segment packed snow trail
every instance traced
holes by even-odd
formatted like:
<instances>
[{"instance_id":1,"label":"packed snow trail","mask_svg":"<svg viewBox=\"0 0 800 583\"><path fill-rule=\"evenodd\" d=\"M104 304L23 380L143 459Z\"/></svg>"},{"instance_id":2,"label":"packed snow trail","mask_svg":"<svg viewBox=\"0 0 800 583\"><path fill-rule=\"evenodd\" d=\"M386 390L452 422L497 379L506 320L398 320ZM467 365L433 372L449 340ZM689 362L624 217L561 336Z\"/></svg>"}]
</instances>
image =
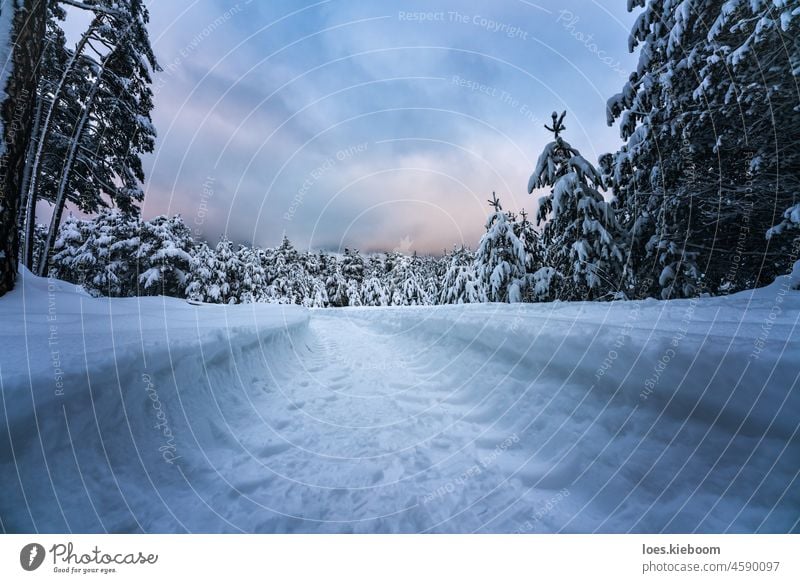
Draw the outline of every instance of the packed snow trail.
<instances>
[{"instance_id":1,"label":"packed snow trail","mask_svg":"<svg viewBox=\"0 0 800 583\"><path fill-rule=\"evenodd\" d=\"M0 458L2 528L7 531L146 532L707 532L798 531L800 501L798 488L800 401L798 382L800 300L790 278L754 293L686 301L447 306L435 308L355 308L306 311L293 306L195 306L165 298L102 300L90 298L68 285L25 275L22 288L0 303L0 316L14 325L1 333L0 376L3 407ZM58 361L53 360L49 314L56 314ZM60 395L57 389L56 368L64 378Z\"/></svg>"}]
</instances>

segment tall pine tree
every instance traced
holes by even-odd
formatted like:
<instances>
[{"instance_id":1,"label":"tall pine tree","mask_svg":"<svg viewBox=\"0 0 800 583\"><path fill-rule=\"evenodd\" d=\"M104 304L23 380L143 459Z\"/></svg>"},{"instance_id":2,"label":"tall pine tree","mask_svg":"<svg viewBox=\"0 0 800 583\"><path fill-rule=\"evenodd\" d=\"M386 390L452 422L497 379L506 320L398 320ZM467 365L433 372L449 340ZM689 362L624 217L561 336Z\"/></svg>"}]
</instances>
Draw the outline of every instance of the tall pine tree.
<instances>
[{"instance_id":1,"label":"tall pine tree","mask_svg":"<svg viewBox=\"0 0 800 583\"><path fill-rule=\"evenodd\" d=\"M771 281L776 274L789 269L788 241L779 237L766 241L764 234L797 199L799 155L794 145L800 138L797 76L800 71L800 33L796 1L778 0L629 0L628 9L642 8L630 36L629 49L640 49L639 65L622 91L608 102L608 124L619 118L621 135L627 142L611 159L608 171L621 218L631 234L630 266L638 295L684 296L695 294L701 284L712 292L731 291Z\"/></svg>"},{"instance_id":2,"label":"tall pine tree","mask_svg":"<svg viewBox=\"0 0 800 583\"><path fill-rule=\"evenodd\" d=\"M550 193L540 198L536 223L545 222L543 237L546 264L560 274L562 286L558 295L563 299L595 299L617 291L623 286L624 240L613 210L597 189L603 187L602 177L596 168L559 135L566 129L563 122L566 112L559 115L553 111L552 126L545 126L554 136L554 140L546 145L529 180L528 193L538 188L550 188Z\"/></svg>"},{"instance_id":3,"label":"tall pine tree","mask_svg":"<svg viewBox=\"0 0 800 583\"><path fill-rule=\"evenodd\" d=\"M128 212L133 211L144 196L141 185L144 179L140 155L153 151L155 131L150 118L152 107L151 73L159 68L151 48L146 27L149 17L143 0L98 0L91 3L80 2L78 8L90 11L94 15L88 30L81 38L59 81L58 89L63 92L52 95L51 104L55 116L41 126L37 155L28 162L33 165L29 190L29 200L36 196L51 198L54 207L47 239L40 262L40 276L45 273L49 257L66 203L72 199L83 211L92 212L110 203L101 197L107 196L111 203ZM74 118L65 140L61 166L53 192L42 188L47 182L39 182L43 155L52 141L62 139L57 133L58 103L65 101L65 111L73 111Z\"/></svg>"},{"instance_id":4,"label":"tall pine tree","mask_svg":"<svg viewBox=\"0 0 800 583\"><path fill-rule=\"evenodd\" d=\"M45 0L24 0L16 2L4 2L0 10L0 64L2 70L0 92L0 296L11 290L15 283L19 253L18 215L20 206L20 195L24 172L25 157L33 126L35 95L40 60L43 49L47 11Z\"/></svg>"}]
</instances>

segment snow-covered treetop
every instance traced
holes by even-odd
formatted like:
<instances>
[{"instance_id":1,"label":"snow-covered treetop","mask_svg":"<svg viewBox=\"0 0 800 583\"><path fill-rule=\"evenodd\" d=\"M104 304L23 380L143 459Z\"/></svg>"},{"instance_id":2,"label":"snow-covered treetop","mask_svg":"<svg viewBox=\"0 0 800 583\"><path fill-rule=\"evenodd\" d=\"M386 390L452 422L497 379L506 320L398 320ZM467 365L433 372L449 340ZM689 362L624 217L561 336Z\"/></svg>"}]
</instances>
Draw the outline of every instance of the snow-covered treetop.
<instances>
[{"instance_id":1,"label":"snow-covered treetop","mask_svg":"<svg viewBox=\"0 0 800 583\"><path fill-rule=\"evenodd\" d=\"M563 139L560 135L566 128L563 121L567 111L563 111L560 116L556 112L552 112L553 126L543 126L554 135L555 139L546 145L539 157L535 168L528 182L528 191L529 195L535 189L554 185L559 178L570 172L575 172L581 179L585 178L597 187L602 187L602 177L592 164L582 157L579 152Z\"/></svg>"}]
</instances>

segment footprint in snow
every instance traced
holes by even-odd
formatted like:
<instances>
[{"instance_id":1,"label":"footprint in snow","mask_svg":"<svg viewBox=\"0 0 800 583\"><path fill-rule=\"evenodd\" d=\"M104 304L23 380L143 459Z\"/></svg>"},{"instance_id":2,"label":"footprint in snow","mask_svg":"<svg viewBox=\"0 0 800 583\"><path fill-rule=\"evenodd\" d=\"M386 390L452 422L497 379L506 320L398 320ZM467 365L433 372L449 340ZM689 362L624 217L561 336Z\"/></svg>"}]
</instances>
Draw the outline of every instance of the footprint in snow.
<instances>
[{"instance_id":1,"label":"footprint in snow","mask_svg":"<svg viewBox=\"0 0 800 583\"><path fill-rule=\"evenodd\" d=\"M258 455L261 457L270 457L278 454L290 449L291 446L285 442L271 442L265 445L258 450Z\"/></svg>"}]
</instances>

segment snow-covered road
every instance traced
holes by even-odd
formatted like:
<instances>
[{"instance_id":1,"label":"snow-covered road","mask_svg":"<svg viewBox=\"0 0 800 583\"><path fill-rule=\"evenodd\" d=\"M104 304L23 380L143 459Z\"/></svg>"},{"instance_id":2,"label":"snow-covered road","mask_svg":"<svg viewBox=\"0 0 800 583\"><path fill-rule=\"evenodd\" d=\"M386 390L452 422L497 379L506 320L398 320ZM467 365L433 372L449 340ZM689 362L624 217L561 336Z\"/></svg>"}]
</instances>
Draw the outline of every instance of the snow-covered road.
<instances>
[{"instance_id":1,"label":"snow-covered road","mask_svg":"<svg viewBox=\"0 0 800 583\"><path fill-rule=\"evenodd\" d=\"M1 330L2 429L0 433L1 519L5 531L519 532L797 531L800 509L798 424L800 419L798 293L780 285L729 298L596 304L482 305L427 308L367 308L316 310L271 306L193 306L171 299L95 300L66 285L26 276L22 288L0 303L0 315L14 327ZM58 356L53 358L53 322Z\"/></svg>"}]
</instances>

